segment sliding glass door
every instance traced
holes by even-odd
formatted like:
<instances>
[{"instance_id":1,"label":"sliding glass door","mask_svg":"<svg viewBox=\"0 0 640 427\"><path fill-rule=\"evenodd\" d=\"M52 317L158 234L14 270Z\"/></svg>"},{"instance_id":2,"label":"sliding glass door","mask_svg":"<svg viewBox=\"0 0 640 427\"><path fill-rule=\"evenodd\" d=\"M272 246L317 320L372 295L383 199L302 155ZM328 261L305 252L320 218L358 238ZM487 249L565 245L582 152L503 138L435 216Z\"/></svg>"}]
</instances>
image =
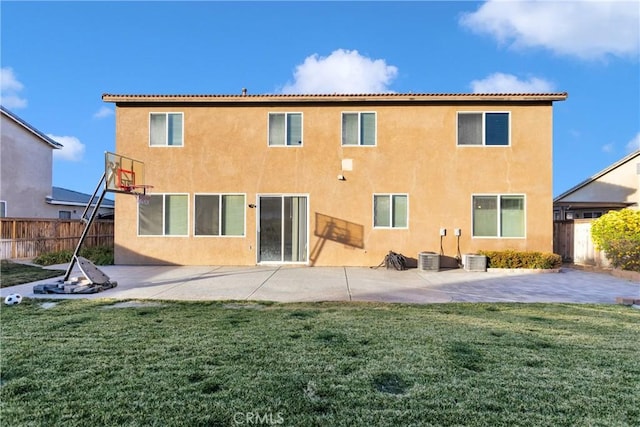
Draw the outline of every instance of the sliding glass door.
<instances>
[{"instance_id":1,"label":"sliding glass door","mask_svg":"<svg viewBox=\"0 0 640 427\"><path fill-rule=\"evenodd\" d=\"M307 262L307 230L308 226L307 203L307 196L259 196L259 262Z\"/></svg>"}]
</instances>

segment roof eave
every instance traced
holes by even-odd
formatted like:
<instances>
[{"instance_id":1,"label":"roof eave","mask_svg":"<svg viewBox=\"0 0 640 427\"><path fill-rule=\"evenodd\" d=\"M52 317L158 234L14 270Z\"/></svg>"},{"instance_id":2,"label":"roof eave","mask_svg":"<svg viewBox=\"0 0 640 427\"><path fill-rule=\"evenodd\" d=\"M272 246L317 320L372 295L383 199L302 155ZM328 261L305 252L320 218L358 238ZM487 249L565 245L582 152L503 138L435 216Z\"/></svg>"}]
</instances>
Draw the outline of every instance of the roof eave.
<instances>
[{"instance_id":1,"label":"roof eave","mask_svg":"<svg viewBox=\"0 0 640 427\"><path fill-rule=\"evenodd\" d=\"M20 126L37 137L50 146L54 149L62 149L64 146L46 135L4 107L0 105L0 110L1 112Z\"/></svg>"},{"instance_id":2,"label":"roof eave","mask_svg":"<svg viewBox=\"0 0 640 427\"><path fill-rule=\"evenodd\" d=\"M599 202L589 201L558 201L553 203L554 207L559 207L579 209L606 208L623 208L633 206L638 204L635 202L605 201Z\"/></svg>"},{"instance_id":3,"label":"roof eave","mask_svg":"<svg viewBox=\"0 0 640 427\"><path fill-rule=\"evenodd\" d=\"M388 93L380 94L332 94L298 95L184 95L177 95L103 94L101 99L105 102L122 103L156 103L160 102L167 103L179 102L184 103L232 103L281 102L407 102L421 101L426 102L549 102L566 100L569 95L565 92L551 93L475 94L415 94L411 93L405 94Z\"/></svg>"},{"instance_id":4,"label":"roof eave","mask_svg":"<svg viewBox=\"0 0 640 427\"><path fill-rule=\"evenodd\" d=\"M62 205L71 206L86 207L87 203L85 203L74 201L70 201L53 199L47 198L46 202L51 205ZM99 206L102 208L106 208L113 209L115 206L112 204L105 204L104 202ZM90 207L95 207L98 202L92 202Z\"/></svg>"}]
</instances>

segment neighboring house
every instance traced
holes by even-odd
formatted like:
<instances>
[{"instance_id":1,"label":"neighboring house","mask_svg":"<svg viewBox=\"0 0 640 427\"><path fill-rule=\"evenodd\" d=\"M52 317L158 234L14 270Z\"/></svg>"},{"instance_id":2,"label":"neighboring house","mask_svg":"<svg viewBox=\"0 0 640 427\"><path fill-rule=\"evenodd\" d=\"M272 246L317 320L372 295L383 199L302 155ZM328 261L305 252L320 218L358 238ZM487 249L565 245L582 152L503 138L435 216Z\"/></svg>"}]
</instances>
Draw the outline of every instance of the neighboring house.
<instances>
[{"instance_id":1,"label":"neighboring house","mask_svg":"<svg viewBox=\"0 0 640 427\"><path fill-rule=\"evenodd\" d=\"M45 199L52 194L52 154L53 150L62 148L62 145L53 140L5 108L0 106L1 117L0 158L0 217L14 217L47 218L52 217L52 212Z\"/></svg>"},{"instance_id":2,"label":"neighboring house","mask_svg":"<svg viewBox=\"0 0 640 427\"><path fill-rule=\"evenodd\" d=\"M446 256L503 249L551 251L553 246L552 207L552 102L566 100L567 93L535 94L382 94L360 95L244 95L103 95L103 101L116 103L116 153L145 162L145 184L154 185L146 204L137 203L134 196L116 194L115 261L128 264L240 265L279 263L319 265L372 266L379 264L390 250L415 258L422 251L443 252Z\"/></svg>"},{"instance_id":3,"label":"neighboring house","mask_svg":"<svg viewBox=\"0 0 640 427\"><path fill-rule=\"evenodd\" d=\"M607 268L610 264L605 254L596 249L591 236L591 223L594 218L598 218L609 211L627 208L640 209L640 150L637 150L558 196L554 200L553 206L554 228L554 252L560 254L564 260L578 264L593 265Z\"/></svg>"},{"instance_id":4,"label":"neighboring house","mask_svg":"<svg viewBox=\"0 0 640 427\"><path fill-rule=\"evenodd\" d=\"M79 219L91 199L91 205L86 215L87 219L91 214L98 200L98 195L94 200L91 195L53 186L52 191L52 195L46 198L46 202L57 210L57 217L61 219ZM114 201L110 199L104 198L99 209L97 219L113 219L114 215Z\"/></svg>"},{"instance_id":5,"label":"neighboring house","mask_svg":"<svg viewBox=\"0 0 640 427\"><path fill-rule=\"evenodd\" d=\"M0 107L1 114L0 163L0 217L29 218L50 218L79 219L92 195L90 195L52 186L52 151L64 147L35 128L4 107ZM99 213L101 217L113 216L114 200L104 199Z\"/></svg>"},{"instance_id":6,"label":"neighboring house","mask_svg":"<svg viewBox=\"0 0 640 427\"><path fill-rule=\"evenodd\" d=\"M640 208L640 150L637 150L558 196L554 200L554 220L590 219L597 218L611 210L617 210L627 207Z\"/></svg>"}]
</instances>

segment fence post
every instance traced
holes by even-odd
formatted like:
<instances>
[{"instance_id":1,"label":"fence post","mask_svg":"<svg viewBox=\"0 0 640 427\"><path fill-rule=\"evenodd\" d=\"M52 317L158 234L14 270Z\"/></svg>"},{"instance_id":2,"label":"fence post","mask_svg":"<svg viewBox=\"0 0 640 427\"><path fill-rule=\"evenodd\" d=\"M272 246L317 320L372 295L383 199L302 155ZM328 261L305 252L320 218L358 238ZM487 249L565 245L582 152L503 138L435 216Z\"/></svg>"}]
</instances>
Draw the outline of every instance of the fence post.
<instances>
[{"instance_id":1,"label":"fence post","mask_svg":"<svg viewBox=\"0 0 640 427\"><path fill-rule=\"evenodd\" d=\"M16 227L16 222L14 219L12 222L12 231L11 240L12 238L11 250L12 258L17 258L17 254Z\"/></svg>"}]
</instances>

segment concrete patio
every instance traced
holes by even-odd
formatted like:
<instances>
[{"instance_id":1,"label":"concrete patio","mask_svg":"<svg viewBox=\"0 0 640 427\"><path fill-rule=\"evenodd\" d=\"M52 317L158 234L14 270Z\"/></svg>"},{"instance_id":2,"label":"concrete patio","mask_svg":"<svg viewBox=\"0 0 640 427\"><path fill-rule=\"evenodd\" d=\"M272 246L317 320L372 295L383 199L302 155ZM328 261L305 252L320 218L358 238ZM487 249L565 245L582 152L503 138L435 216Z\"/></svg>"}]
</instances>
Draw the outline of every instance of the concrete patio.
<instances>
[{"instance_id":1,"label":"concrete patio","mask_svg":"<svg viewBox=\"0 0 640 427\"><path fill-rule=\"evenodd\" d=\"M56 283L57 278L1 289L2 297L15 292L29 298L95 298L169 300L253 300L287 302L330 301L366 301L412 303L478 302L520 302L615 303L617 297L640 298L640 282L616 277L609 274L565 268L556 273L533 273L529 271L504 271L470 272L458 269L435 272L412 269L401 271L360 267L255 266L251 267L191 266L103 266L99 269L118 283L117 287L93 294L33 294L33 285L45 283ZM56 265L48 268L66 269L66 265ZM82 276L81 272L73 270L72 276Z\"/></svg>"}]
</instances>

